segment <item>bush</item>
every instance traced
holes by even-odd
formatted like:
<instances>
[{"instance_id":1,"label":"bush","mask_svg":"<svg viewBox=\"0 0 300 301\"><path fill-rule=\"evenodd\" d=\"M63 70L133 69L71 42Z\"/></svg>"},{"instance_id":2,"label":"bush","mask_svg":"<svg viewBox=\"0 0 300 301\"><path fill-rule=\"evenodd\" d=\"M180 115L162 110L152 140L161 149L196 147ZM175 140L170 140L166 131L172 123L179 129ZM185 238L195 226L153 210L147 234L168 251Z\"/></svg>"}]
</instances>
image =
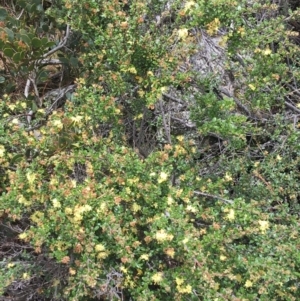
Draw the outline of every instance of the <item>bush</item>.
<instances>
[{"instance_id":1,"label":"bush","mask_svg":"<svg viewBox=\"0 0 300 301\"><path fill-rule=\"evenodd\" d=\"M286 21L299 20L299 10L289 11L289 18L283 17L281 7L264 1L226 1L182 2L96 1L57 1L46 8L37 0L29 4L18 0L15 6L5 5L0 9L2 62L3 66L0 136L1 190L0 204L1 226L1 253L0 291L4 296L61 300L257 300L296 300L299 295L299 220L299 166L298 96L297 87L299 83L298 44L291 37L297 35ZM51 76L52 64L61 78L57 84ZM175 121L180 123L182 135L178 131ZM62 36L56 40L57 31Z\"/></svg>"}]
</instances>

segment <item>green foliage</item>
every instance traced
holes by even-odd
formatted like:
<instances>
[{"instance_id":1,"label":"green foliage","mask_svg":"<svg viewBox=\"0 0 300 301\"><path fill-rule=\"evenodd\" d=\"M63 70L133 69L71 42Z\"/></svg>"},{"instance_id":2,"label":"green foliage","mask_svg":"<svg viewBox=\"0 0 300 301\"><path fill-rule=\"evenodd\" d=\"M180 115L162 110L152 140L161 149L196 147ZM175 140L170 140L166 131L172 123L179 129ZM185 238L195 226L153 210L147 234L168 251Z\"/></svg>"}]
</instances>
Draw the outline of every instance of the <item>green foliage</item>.
<instances>
[{"instance_id":1,"label":"green foliage","mask_svg":"<svg viewBox=\"0 0 300 301\"><path fill-rule=\"evenodd\" d=\"M161 1L80 1L52 1L48 9L43 1L17 1L14 14L9 6L0 9L0 42L1 58L5 71L0 78L3 90L0 105L0 217L8 232L0 227L0 235L8 242L14 241L17 245L0 258L0 294L9 293L18 281L25 287L31 280L41 284L34 293L40 298L48 297L54 300L84 300L96 298L111 300L297 300L299 296L299 141L298 116L299 46L291 40L286 17L281 17L279 8L264 1L190 1L186 3ZM38 104L36 90L26 98L18 91L7 91L7 81L16 86L18 79L35 74L38 81L44 84L50 72L40 61L60 40L52 34L62 34L69 24L74 35L67 47L54 54L66 68L76 69L76 92L67 94L62 105L54 107L60 98L49 104L42 95ZM232 74L231 93L224 91L219 66L209 73L196 70L178 71L183 64L189 64L200 45L199 39L218 37L222 50L222 68ZM165 97L174 98L183 107L183 101L167 94L169 87L181 87L193 125L184 135L176 135L168 125L172 117L172 110L164 112ZM156 136L152 150L143 156L138 147L146 127L158 132L160 127L168 139L163 145ZM290 19L298 19L298 10L290 13Z\"/></svg>"}]
</instances>

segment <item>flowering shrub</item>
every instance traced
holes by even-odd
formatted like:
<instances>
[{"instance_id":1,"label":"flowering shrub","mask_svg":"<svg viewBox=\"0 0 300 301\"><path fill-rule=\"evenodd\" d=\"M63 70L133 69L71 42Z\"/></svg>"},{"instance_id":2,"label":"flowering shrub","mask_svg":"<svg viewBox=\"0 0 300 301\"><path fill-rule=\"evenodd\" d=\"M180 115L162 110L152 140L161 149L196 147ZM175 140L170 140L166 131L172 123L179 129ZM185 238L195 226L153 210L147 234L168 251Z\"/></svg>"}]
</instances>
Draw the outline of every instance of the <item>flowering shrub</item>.
<instances>
[{"instance_id":1,"label":"flowering shrub","mask_svg":"<svg viewBox=\"0 0 300 301\"><path fill-rule=\"evenodd\" d=\"M262 1L191 1L151 2L131 1L56 1L47 9L38 1L33 1L32 8L21 1L13 8L7 5L0 10L3 53L0 57L4 66L4 80L12 82L5 65L6 60L10 62L9 71L18 78L25 76L32 82L32 89L28 91L26 79L21 86L30 94L24 97L20 91L10 91L1 85L0 168L0 234L6 242L0 244L0 294L7 295L70 300L297 300L299 296L299 146L297 86L299 82L298 46L286 31L289 25L281 14L281 7ZM30 21L31 13L38 19L38 11L43 12L43 23L57 16L55 26L62 32L72 30L81 34L73 56L66 43L53 55L52 62L57 59L78 76L59 82L75 89L49 104L33 78L45 66L38 60L54 43L45 26L34 32L44 44L36 55L35 38L29 35L32 44L18 61L11 52L19 53L18 38L25 43L26 38L11 33ZM222 65L234 79L229 92L223 88L218 69L213 65L211 73L202 73L190 67L201 38L211 42L217 35L221 36L219 47L223 47ZM165 104L172 99L178 106L188 107L191 123L186 123L183 136L175 132L171 120L177 118ZM170 87L182 89L182 99L169 95ZM22 68L25 58L33 62L32 69ZM289 19L299 20L299 10L290 13Z\"/></svg>"}]
</instances>

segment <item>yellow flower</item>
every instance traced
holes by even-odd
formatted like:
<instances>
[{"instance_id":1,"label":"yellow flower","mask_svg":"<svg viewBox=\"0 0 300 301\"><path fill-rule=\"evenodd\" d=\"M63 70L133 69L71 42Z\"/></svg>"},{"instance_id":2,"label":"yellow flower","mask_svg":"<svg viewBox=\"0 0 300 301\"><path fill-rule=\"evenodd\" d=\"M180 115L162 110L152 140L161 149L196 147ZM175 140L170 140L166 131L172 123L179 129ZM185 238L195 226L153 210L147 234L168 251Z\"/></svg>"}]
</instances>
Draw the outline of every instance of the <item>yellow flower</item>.
<instances>
[{"instance_id":1,"label":"yellow flower","mask_svg":"<svg viewBox=\"0 0 300 301\"><path fill-rule=\"evenodd\" d=\"M159 178L158 179L158 183L160 183L165 182L168 178L168 174L164 172L161 172Z\"/></svg>"},{"instance_id":2,"label":"yellow flower","mask_svg":"<svg viewBox=\"0 0 300 301\"><path fill-rule=\"evenodd\" d=\"M238 33L243 37L245 34L245 28L243 27L239 27L237 30Z\"/></svg>"},{"instance_id":3,"label":"yellow flower","mask_svg":"<svg viewBox=\"0 0 300 301\"><path fill-rule=\"evenodd\" d=\"M192 288L191 285L186 285L185 287L181 285L184 283L184 279L180 278L176 278L175 281L177 286L176 287L178 291L178 292L183 293L190 293L192 292Z\"/></svg>"},{"instance_id":4,"label":"yellow flower","mask_svg":"<svg viewBox=\"0 0 300 301\"><path fill-rule=\"evenodd\" d=\"M187 293L187 294L192 292L192 287L189 285L188 285L185 287L177 286L177 288L178 292L183 293L181 294Z\"/></svg>"},{"instance_id":5,"label":"yellow flower","mask_svg":"<svg viewBox=\"0 0 300 301\"><path fill-rule=\"evenodd\" d=\"M220 24L220 20L217 18L216 17L213 21L208 24L207 25L207 32L210 36L211 35L217 34Z\"/></svg>"},{"instance_id":6,"label":"yellow flower","mask_svg":"<svg viewBox=\"0 0 300 301\"><path fill-rule=\"evenodd\" d=\"M82 207L82 211L84 212L88 212L92 210L92 207L89 205L85 205Z\"/></svg>"},{"instance_id":7,"label":"yellow flower","mask_svg":"<svg viewBox=\"0 0 300 301\"><path fill-rule=\"evenodd\" d=\"M154 76L153 72L151 71L147 71L147 75L150 76Z\"/></svg>"},{"instance_id":8,"label":"yellow flower","mask_svg":"<svg viewBox=\"0 0 300 301\"><path fill-rule=\"evenodd\" d=\"M26 200L26 198L22 195L20 195L18 199L18 201L20 204L24 204L25 206L29 206L33 203L30 201Z\"/></svg>"},{"instance_id":9,"label":"yellow flower","mask_svg":"<svg viewBox=\"0 0 300 301\"><path fill-rule=\"evenodd\" d=\"M262 233L265 233L266 231L269 227L269 222L267 221L263 221L262 220L258 221L258 222L260 226L259 228Z\"/></svg>"},{"instance_id":10,"label":"yellow flower","mask_svg":"<svg viewBox=\"0 0 300 301\"><path fill-rule=\"evenodd\" d=\"M15 266L15 264L13 263L8 263L7 266L7 268L11 268Z\"/></svg>"},{"instance_id":11,"label":"yellow flower","mask_svg":"<svg viewBox=\"0 0 300 301\"><path fill-rule=\"evenodd\" d=\"M79 116L71 117L71 119L75 124L77 123L80 123L83 118L83 116L77 115Z\"/></svg>"},{"instance_id":12,"label":"yellow flower","mask_svg":"<svg viewBox=\"0 0 300 301\"><path fill-rule=\"evenodd\" d=\"M157 232L155 235L155 237L158 242L162 242L166 240L167 240L168 236L167 232L163 229L162 229L158 231Z\"/></svg>"},{"instance_id":13,"label":"yellow flower","mask_svg":"<svg viewBox=\"0 0 300 301\"><path fill-rule=\"evenodd\" d=\"M247 280L244 286L247 288L254 286L253 285L253 283L249 280Z\"/></svg>"},{"instance_id":14,"label":"yellow flower","mask_svg":"<svg viewBox=\"0 0 300 301\"><path fill-rule=\"evenodd\" d=\"M168 248L164 250L164 253L168 255L169 257L174 258L175 253L174 248Z\"/></svg>"},{"instance_id":15,"label":"yellow flower","mask_svg":"<svg viewBox=\"0 0 300 301\"><path fill-rule=\"evenodd\" d=\"M249 84L248 86L253 92L254 90L255 92L256 88L253 84Z\"/></svg>"},{"instance_id":16,"label":"yellow flower","mask_svg":"<svg viewBox=\"0 0 300 301\"><path fill-rule=\"evenodd\" d=\"M225 180L225 181L229 182L233 180L232 176L230 174L226 173L224 178Z\"/></svg>"},{"instance_id":17,"label":"yellow flower","mask_svg":"<svg viewBox=\"0 0 300 301\"><path fill-rule=\"evenodd\" d=\"M15 104L11 104L7 106L9 107L9 109L13 111L16 107L16 105Z\"/></svg>"},{"instance_id":18,"label":"yellow flower","mask_svg":"<svg viewBox=\"0 0 300 301\"><path fill-rule=\"evenodd\" d=\"M170 196L168 196L167 199L167 203L168 205L172 205L174 203L174 199Z\"/></svg>"},{"instance_id":19,"label":"yellow flower","mask_svg":"<svg viewBox=\"0 0 300 301\"><path fill-rule=\"evenodd\" d=\"M156 240L160 243L168 240L169 241L170 241L175 237L171 234L169 234L163 229L162 229L158 231L157 232L155 235Z\"/></svg>"},{"instance_id":20,"label":"yellow flower","mask_svg":"<svg viewBox=\"0 0 300 301\"><path fill-rule=\"evenodd\" d=\"M182 142L184 140L184 136L182 135L178 136L175 138L180 142Z\"/></svg>"},{"instance_id":21,"label":"yellow flower","mask_svg":"<svg viewBox=\"0 0 300 301\"><path fill-rule=\"evenodd\" d=\"M183 29L179 29L178 32L178 37L183 40L185 40L188 35L188 29L184 28Z\"/></svg>"},{"instance_id":22,"label":"yellow flower","mask_svg":"<svg viewBox=\"0 0 300 301\"><path fill-rule=\"evenodd\" d=\"M27 238L27 233L23 232L24 233L19 234L19 238L22 239L22 240Z\"/></svg>"},{"instance_id":23,"label":"yellow flower","mask_svg":"<svg viewBox=\"0 0 300 301\"><path fill-rule=\"evenodd\" d=\"M122 272L126 274L128 271L124 266L121 266L120 269Z\"/></svg>"},{"instance_id":24,"label":"yellow flower","mask_svg":"<svg viewBox=\"0 0 300 301\"><path fill-rule=\"evenodd\" d=\"M36 178L36 175L34 173L28 172L26 175L26 177L30 185L32 185L34 182Z\"/></svg>"},{"instance_id":25,"label":"yellow flower","mask_svg":"<svg viewBox=\"0 0 300 301\"><path fill-rule=\"evenodd\" d=\"M132 208L133 212L135 213L141 210L141 206L136 203L133 203Z\"/></svg>"},{"instance_id":26,"label":"yellow flower","mask_svg":"<svg viewBox=\"0 0 300 301\"><path fill-rule=\"evenodd\" d=\"M229 209L228 212L227 216L226 217L229 221L233 221L235 218L235 211L233 209Z\"/></svg>"},{"instance_id":27,"label":"yellow flower","mask_svg":"<svg viewBox=\"0 0 300 301\"><path fill-rule=\"evenodd\" d=\"M154 283L156 284L160 283L163 279L163 273L161 272L157 272L159 273L154 274L151 278Z\"/></svg>"},{"instance_id":28,"label":"yellow flower","mask_svg":"<svg viewBox=\"0 0 300 301\"><path fill-rule=\"evenodd\" d=\"M0 157L3 157L5 152L5 149L3 145L0 145Z\"/></svg>"},{"instance_id":29,"label":"yellow flower","mask_svg":"<svg viewBox=\"0 0 300 301\"><path fill-rule=\"evenodd\" d=\"M266 55L266 56L271 54L272 52L270 48L265 49L262 53L264 54L262 55Z\"/></svg>"},{"instance_id":30,"label":"yellow flower","mask_svg":"<svg viewBox=\"0 0 300 301\"><path fill-rule=\"evenodd\" d=\"M147 254L142 254L140 257L140 259L147 261L149 260L149 255Z\"/></svg>"},{"instance_id":31,"label":"yellow flower","mask_svg":"<svg viewBox=\"0 0 300 301\"><path fill-rule=\"evenodd\" d=\"M72 208L68 207L66 207L65 210L65 214L69 215L73 214L73 212Z\"/></svg>"},{"instance_id":32,"label":"yellow flower","mask_svg":"<svg viewBox=\"0 0 300 301\"><path fill-rule=\"evenodd\" d=\"M133 74L137 74L137 72L136 68L132 66L133 67L131 67L126 70Z\"/></svg>"},{"instance_id":33,"label":"yellow flower","mask_svg":"<svg viewBox=\"0 0 300 301\"><path fill-rule=\"evenodd\" d=\"M194 213L197 212L197 209L194 207L190 205L189 205L186 207L186 211Z\"/></svg>"},{"instance_id":34,"label":"yellow flower","mask_svg":"<svg viewBox=\"0 0 300 301\"><path fill-rule=\"evenodd\" d=\"M180 285L184 283L184 279L180 278L178 278L176 277L175 281L177 285L178 286L182 286Z\"/></svg>"},{"instance_id":35,"label":"yellow flower","mask_svg":"<svg viewBox=\"0 0 300 301\"><path fill-rule=\"evenodd\" d=\"M59 128L57 129L62 129L63 127L63 122L62 124L61 120L54 120L52 123L54 127Z\"/></svg>"},{"instance_id":36,"label":"yellow flower","mask_svg":"<svg viewBox=\"0 0 300 301\"><path fill-rule=\"evenodd\" d=\"M100 252L99 254L98 252L97 258L100 259L104 259L108 257L106 256L110 255L106 252Z\"/></svg>"},{"instance_id":37,"label":"yellow flower","mask_svg":"<svg viewBox=\"0 0 300 301\"><path fill-rule=\"evenodd\" d=\"M53 206L55 208L60 208L61 206L60 202L59 202L56 198L52 200Z\"/></svg>"},{"instance_id":38,"label":"yellow flower","mask_svg":"<svg viewBox=\"0 0 300 301\"><path fill-rule=\"evenodd\" d=\"M25 280L26 280L30 279L30 275L27 273L23 273L22 279L23 278Z\"/></svg>"},{"instance_id":39,"label":"yellow flower","mask_svg":"<svg viewBox=\"0 0 300 301\"><path fill-rule=\"evenodd\" d=\"M186 3L184 7L184 12L186 12L192 8L192 7L196 5L197 4L193 1L190 1L186 2Z\"/></svg>"},{"instance_id":40,"label":"yellow flower","mask_svg":"<svg viewBox=\"0 0 300 301\"><path fill-rule=\"evenodd\" d=\"M95 247L95 251L98 252L104 251L105 249L104 245L100 244L97 244Z\"/></svg>"},{"instance_id":41,"label":"yellow flower","mask_svg":"<svg viewBox=\"0 0 300 301\"><path fill-rule=\"evenodd\" d=\"M182 240L182 243L185 244L189 241L189 238L186 238Z\"/></svg>"},{"instance_id":42,"label":"yellow flower","mask_svg":"<svg viewBox=\"0 0 300 301\"><path fill-rule=\"evenodd\" d=\"M224 261L228 258L226 256L222 255L220 255L220 260L222 261Z\"/></svg>"}]
</instances>

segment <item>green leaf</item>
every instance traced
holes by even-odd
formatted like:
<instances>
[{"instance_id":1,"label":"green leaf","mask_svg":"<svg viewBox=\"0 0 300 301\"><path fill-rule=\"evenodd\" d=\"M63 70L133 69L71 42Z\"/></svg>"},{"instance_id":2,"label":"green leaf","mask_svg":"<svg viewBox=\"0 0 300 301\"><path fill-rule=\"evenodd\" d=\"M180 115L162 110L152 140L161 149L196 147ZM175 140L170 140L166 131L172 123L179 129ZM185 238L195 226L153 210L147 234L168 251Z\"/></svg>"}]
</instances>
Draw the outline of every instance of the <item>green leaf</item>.
<instances>
[{"instance_id":1,"label":"green leaf","mask_svg":"<svg viewBox=\"0 0 300 301\"><path fill-rule=\"evenodd\" d=\"M45 37L41 39L41 43L43 46L44 47L48 47L47 44L49 41L46 37Z\"/></svg>"},{"instance_id":2,"label":"green leaf","mask_svg":"<svg viewBox=\"0 0 300 301\"><path fill-rule=\"evenodd\" d=\"M45 25L42 25L42 29L44 32L48 32L49 30L49 26L47 24L43 24Z\"/></svg>"},{"instance_id":3,"label":"green leaf","mask_svg":"<svg viewBox=\"0 0 300 301\"><path fill-rule=\"evenodd\" d=\"M11 40L9 41L13 41L14 37L14 32L11 30L7 28L5 28L6 34L7 32L8 38Z\"/></svg>"},{"instance_id":4,"label":"green leaf","mask_svg":"<svg viewBox=\"0 0 300 301\"><path fill-rule=\"evenodd\" d=\"M10 58L12 58L14 54L14 50L11 48L5 48L3 52L5 56L6 56Z\"/></svg>"},{"instance_id":5,"label":"green leaf","mask_svg":"<svg viewBox=\"0 0 300 301\"><path fill-rule=\"evenodd\" d=\"M22 53L20 52L18 52L14 54L12 58L15 63L19 63L22 59Z\"/></svg>"},{"instance_id":6,"label":"green leaf","mask_svg":"<svg viewBox=\"0 0 300 301\"><path fill-rule=\"evenodd\" d=\"M20 34L24 34L27 35L28 33L26 30L22 29L20 29L19 32Z\"/></svg>"},{"instance_id":7,"label":"green leaf","mask_svg":"<svg viewBox=\"0 0 300 301\"><path fill-rule=\"evenodd\" d=\"M21 161L24 155L22 154L18 154L14 156L11 160L11 164L13 164L17 163Z\"/></svg>"},{"instance_id":8,"label":"green leaf","mask_svg":"<svg viewBox=\"0 0 300 301\"><path fill-rule=\"evenodd\" d=\"M37 5L35 4L30 5L30 3L27 7L28 12L32 13L37 11Z\"/></svg>"},{"instance_id":9,"label":"green leaf","mask_svg":"<svg viewBox=\"0 0 300 301\"><path fill-rule=\"evenodd\" d=\"M4 21L5 20L7 16L7 12L4 8L0 8L0 21Z\"/></svg>"},{"instance_id":10,"label":"green leaf","mask_svg":"<svg viewBox=\"0 0 300 301\"><path fill-rule=\"evenodd\" d=\"M32 71L34 68L35 64L33 63L28 66L28 71Z\"/></svg>"},{"instance_id":11,"label":"green leaf","mask_svg":"<svg viewBox=\"0 0 300 301\"><path fill-rule=\"evenodd\" d=\"M31 41L29 37L27 36L29 35L22 34L20 37L21 40L29 46L31 46Z\"/></svg>"},{"instance_id":12,"label":"green leaf","mask_svg":"<svg viewBox=\"0 0 300 301\"><path fill-rule=\"evenodd\" d=\"M26 1L22 0L20 0L19 2L18 0L18 4L21 8L25 8L27 4Z\"/></svg>"},{"instance_id":13,"label":"green leaf","mask_svg":"<svg viewBox=\"0 0 300 301\"><path fill-rule=\"evenodd\" d=\"M62 63L67 64L69 64L69 59L64 57L60 57L59 59Z\"/></svg>"},{"instance_id":14,"label":"green leaf","mask_svg":"<svg viewBox=\"0 0 300 301\"><path fill-rule=\"evenodd\" d=\"M5 78L2 76L0 76L0 84L5 82Z\"/></svg>"},{"instance_id":15,"label":"green leaf","mask_svg":"<svg viewBox=\"0 0 300 301\"><path fill-rule=\"evenodd\" d=\"M69 61L70 61L71 66L76 67L78 67L78 59L74 57L71 57Z\"/></svg>"},{"instance_id":16,"label":"green leaf","mask_svg":"<svg viewBox=\"0 0 300 301\"><path fill-rule=\"evenodd\" d=\"M47 48L50 48L54 46L55 44L56 46L55 42L51 41L47 42L48 43L44 46Z\"/></svg>"},{"instance_id":17,"label":"green leaf","mask_svg":"<svg viewBox=\"0 0 300 301\"><path fill-rule=\"evenodd\" d=\"M36 38L33 38L31 42L32 42L32 47L37 48L41 47L42 44L41 40L35 37Z\"/></svg>"}]
</instances>

